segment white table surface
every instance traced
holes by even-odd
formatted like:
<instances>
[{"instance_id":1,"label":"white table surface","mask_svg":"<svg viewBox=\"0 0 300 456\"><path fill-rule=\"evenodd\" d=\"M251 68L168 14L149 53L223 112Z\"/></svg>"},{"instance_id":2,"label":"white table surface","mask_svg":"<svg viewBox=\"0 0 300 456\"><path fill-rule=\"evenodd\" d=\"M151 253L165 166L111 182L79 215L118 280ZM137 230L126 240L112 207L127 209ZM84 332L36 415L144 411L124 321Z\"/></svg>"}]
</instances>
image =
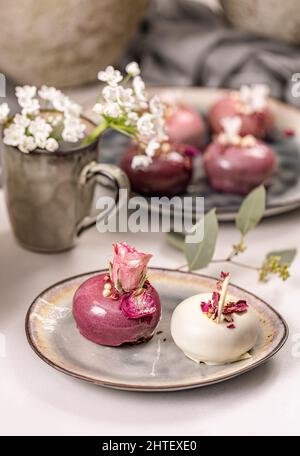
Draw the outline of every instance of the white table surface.
<instances>
[{"instance_id":1,"label":"white table surface","mask_svg":"<svg viewBox=\"0 0 300 456\"><path fill-rule=\"evenodd\" d=\"M167 244L163 234L116 235L112 234L100 234L94 229L83 235L76 248L66 253L51 255L36 254L23 249L16 244L10 229L2 191L0 191L0 288L1 292L0 311L0 331L6 340L6 355L0 357L0 434L5 435L209 435L221 434L252 435L269 434L299 435L300 383L300 351L293 340L300 331L300 282L299 278L300 256L295 262L292 269L293 276L284 284L276 278L266 285L259 284L255 273L240 270L233 266L229 268L235 283L252 291L271 303L286 319L290 327L290 337L284 348L268 363L238 378L213 386L183 392L163 393L138 393L117 391L91 385L64 375L45 364L31 350L26 340L24 329L24 318L29 305L38 293L53 283L71 275L105 267L112 253L111 242L124 240L154 254L152 266L176 267L183 263L182 255ZM248 238L249 250L244 256L245 261L259 262L264 253L275 248L286 248L299 246L300 233L299 229L300 211L264 221ZM218 256L225 254L236 239L233 224L224 224L221 228L217 252ZM212 265L203 272L216 275L219 269L218 265Z\"/></svg>"}]
</instances>

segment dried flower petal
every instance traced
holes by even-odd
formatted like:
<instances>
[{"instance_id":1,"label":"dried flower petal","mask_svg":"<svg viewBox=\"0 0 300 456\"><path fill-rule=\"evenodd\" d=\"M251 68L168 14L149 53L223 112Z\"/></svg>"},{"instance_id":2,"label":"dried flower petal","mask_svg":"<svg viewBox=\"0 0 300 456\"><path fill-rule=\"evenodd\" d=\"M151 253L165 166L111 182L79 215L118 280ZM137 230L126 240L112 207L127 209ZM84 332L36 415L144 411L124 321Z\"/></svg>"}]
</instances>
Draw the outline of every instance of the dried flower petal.
<instances>
[{"instance_id":1,"label":"dried flower petal","mask_svg":"<svg viewBox=\"0 0 300 456\"><path fill-rule=\"evenodd\" d=\"M221 279L223 280L227 277L229 276L229 272L225 272L221 271L220 276Z\"/></svg>"},{"instance_id":2,"label":"dried flower petal","mask_svg":"<svg viewBox=\"0 0 300 456\"><path fill-rule=\"evenodd\" d=\"M237 313L241 313L246 312L248 308L248 303L244 300L239 300L236 302L231 302L227 303L223 309L222 314L226 323L231 323L226 327L230 329L236 328L233 322L234 318L232 314ZM217 291L212 292L212 299L205 302L201 301L200 305L202 312L206 314L210 318L214 320L218 317L218 311L220 296L222 295ZM216 285L218 290L221 290L223 281L229 276L229 272L225 272L221 271L220 278Z\"/></svg>"},{"instance_id":3,"label":"dried flower petal","mask_svg":"<svg viewBox=\"0 0 300 456\"><path fill-rule=\"evenodd\" d=\"M226 315L234 313L239 313L247 311L248 307L248 305L246 301L244 300L240 300L236 302L231 302L227 304L223 310L223 314Z\"/></svg>"},{"instance_id":4,"label":"dried flower petal","mask_svg":"<svg viewBox=\"0 0 300 456\"><path fill-rule=\"evenodd\" d=\"M207 301L209 302L201 302L200 307L201 305L201 309L203 313L208 313L210 310L212 303L211 305L211 301Z\"/></svg>"},{"instance_id":5,"label":"dried flower petal","mask_svg":"<svg viewBox=\"0 0 300 456\"><path fill-rule=\"evenodd\" d=\"M155 313L156 309L156 305L154 300L147 290L144 290L144 292L138 295L134 293L127 294L122 297L121 304L121 309L124 315L128 318L136 319L139 318L149 316Z\"/></svg>"},{"instance_id":6,"label":"dried flower petal","mask_svg":"<svg viewBox=\"0 0 300 456\"><path fill-rule=\"evenodd\" d=\"M212 295L212 300L214 308L216 306L217 308L220 298L220 293L216 292L213 292Z\"/></svg>"}]
</instances>

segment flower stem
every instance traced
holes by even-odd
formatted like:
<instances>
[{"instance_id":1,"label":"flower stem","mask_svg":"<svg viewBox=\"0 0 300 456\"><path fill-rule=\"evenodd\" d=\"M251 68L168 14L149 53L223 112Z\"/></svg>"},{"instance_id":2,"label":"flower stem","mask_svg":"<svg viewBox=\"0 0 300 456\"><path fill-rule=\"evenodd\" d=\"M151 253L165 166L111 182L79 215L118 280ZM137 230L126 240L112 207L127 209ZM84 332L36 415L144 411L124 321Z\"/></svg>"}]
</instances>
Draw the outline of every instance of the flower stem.
<instances>
[{"instance_id":1,"label":"flower stem","mask_svg":"<svg viewBox=\"0 0 300 456\"><path fill-rule=\"evenodd\" d=\"M230 260L231 263L237 266L243 267L244 268L253 270L258 271L259 271L260 268L252 265L250 265L243 263L233 260Z\"/></svg>"},{"instance_id":2,"label":"flower stem","mask_svg":"<svg viewBox=\"0 0 300 456\"><path fill-rule=\"evenodd\" d=\"M123 127L114 126L116 125L111 125L111 128L131 138L133 137L133 134L125 129L121 128Z\"/></svg>"},{"instance_id":3,"label":"flower stem","mask_svg":"<svg viewBox=\"0 0 300 456\"><path fill-rule=\"evenodd\" d=\"M94 128L94 129L90 134L86 136L82 142L81 146L86 146L90 144L98 138L109 126L107 123L108 122L103 122L103 123Z\"/></svg>"},{"instance_id":4,"label":"flower stem","mask_svg":"<svg viewBox=\"0 0 300 456\"><path fill-rule=\"evenodd\" d=\"M227 258L219 259L215 259L211 260L211 263L230 263L237 266L247 269L250 269L255 271L259 271L261 269L258 267L254 266L244 263L239 262L231 259L229 257ZM175 269L175 270L179 271L183 269L188 266L187 264L183 264Z\"/></svg>"}]
</instances>

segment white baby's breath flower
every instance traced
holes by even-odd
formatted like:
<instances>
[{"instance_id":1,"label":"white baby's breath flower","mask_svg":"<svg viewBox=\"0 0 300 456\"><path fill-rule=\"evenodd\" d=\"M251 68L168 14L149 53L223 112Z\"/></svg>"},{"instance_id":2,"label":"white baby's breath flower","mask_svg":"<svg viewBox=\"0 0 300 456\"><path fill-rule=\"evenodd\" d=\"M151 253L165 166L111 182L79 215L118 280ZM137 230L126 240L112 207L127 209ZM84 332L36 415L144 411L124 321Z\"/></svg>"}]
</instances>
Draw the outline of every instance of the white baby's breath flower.
<instances>
[{"instance_id":1,"label":"white baby's breath flower","mask_svg":"<svg viewBox=\"0 0 300 456\"><path fill-rule=\"evenodd\" d=\"M27 99L19 99L18 101L21 107L22 107L22 111L21 111L23 116L30 115L36 115L39 113L40 109L40 105L38 100L33 98L29 98Z\"/></svg>"},{"instance_id":2,"label":"white baby's breath flower","mask_svg":"<svg viewBox=\"0 0 300 456\"><path fill-rule=\"evenodd\" d=\"M62 133L62 137L64 141L72 143L76 143L78 140L78 138L76 132L71 128L67 128L69 127L65 128L64 129Z\"/></svg>"},{"instance_id":3,"label":"white baby's breath flower","mask_svg":"<svg viewBox=\"0 0 300 456\"><path fill-rule=\"evenodd\" d=\"M10 111L9 107L7 103L2 103L0 106L0 124L2 124L6 122L8 118Z\"/></svg>"},{"instance_id":4,"label":"white baby's breath flower","mask_svg":"<svg viewBox=\"0 0 300 456\"><path fill-rule=\"evenodd\" d=\"M160 98L156 95L149 100L149 105L150 111L153 115L158 116L162 116L164 115L165 107Z\"/></svg>"},{"instance_id":5,"label":"white baby's breath flower","mask_svg":"<svg viewBox=\"0 0 300 456\"><path fill-rule=\"evenodd\" d=\"M28 136L24 135L21 140L18 146L19 150L24 153L28 153L32 151L36 148L36 144L35 140L32 136Z\"/></svg>"},{"instance_id":6,"label":"white baby's breath flower","mask_svg":"<svg viewBox=\"0 0 300 456\"><path fill-rule=\"evenodd\" d=\"M138 63L133 61L133 62L130 63L126 65L126 72L130 75L134 77L140 75L141 71L139 66Z\"/></svg>"},{"instance_id":7,"label":"white baby's breath flower","mask_svg":"<svg viewBox=\"0 0 300 456\"><path fill-rule=\"evenodd\" d=\"M36 144L36 147L40 149L45 149L47 140L47 136L41 133L36 133L38 134L34 135L34 139Z\"/></svg>"},{"instance_id":8,"label":"white baby's breath flower","mask_svg":"<svg viewBox=\"0 0 300 456\"><path fill-rule=\"evenodd\" d=\"M25 115L29 114L30 115L35 115L39 113L40 107L39 101L35 98L34 98L36 94L37 90L38 89L34 86L24 85L26 86L20 87L16 87L15 92L19 104L22 109L22 114Z\"/></svg>"},{"instance_id":9,"label":"white baby's breath flower","mask_svg":"<svg viewBox=\"0 0 300 456\"><path fill-rule=\"evenodd\" d=\"M64 122L64 128L62 134L63 141L75 143L84 137L84 134L86 129L86 125L81 122L80 118L66 118Z\"/></svg>"},{"instance_id":10,"label":"white baby's breath flower","mask_svg":"<svg viewBox=\"0 0 300 456\"><path fill-rule=\"evenodd\" d=\"M118 103L107 103L104 108L104 114L109 117L114 118L118 118L122 113L122 111Z\"/></svg>"},{"instance_id":11,"label":"white baby's breath flower","mask_svg":"<svg viewBox=\"0 0 300 456\"><path fill-rule=\"evenodd\" d=\"M96 103L93 107L92 109L94 113L100 116L104 113L105 105L101 103Z\"/></svg>"},{"instance_id":12,"label":"white baby's breath flower","mask_svg":"<svg viewBox=\"0 0 300 456\"><path fill-rule=\"evenodd\" d=\"M63 116L59 114L55 115L51 115L46 118L48 123L53 127L55 127L62 122L63 118Z\"/></svg>"},{"instance_id":13,"label":"white baby's breath flower","mask_svg":"<svg viewBox=\"0 0 300 456\"><path fill-rule=\"evenodd\" d=\"M45 149L48 151L52 152L56 151L59 147L59 145L56 139L54 138L48 138L46 142Z\"/></svg>"},{"instance_id":14,"label":"white baby's breath flower","mask_svg":"<svg viewBox=\"0 0 300 456\"><path fill-rule=\"evenodd\" d=\"M165 121L164 117L156 116L154 116L153 119L153 123L155 132L157 137L159 137L160 141L167 141L169 138L166 128Z\"/></svg>"},{"instance_id":15,"label":"white baby's breath flower","mask_svg":"<svg viewBox=\"0 0 300 456\"><path fill-rule=\"evenodd\" d=\"M117 102L117 91L119 87L120 86L112 86L106 85L102 91L102 93L103 97L106 102Z\"/></svg>"},{"instance_id":16,"label":"white baby's breath flower","mask_svg":"<svg viewBox=\"0 0 300 456\"><path fill-rule=\"evenodd\" d=\"M136 112L132 111L129 111L129 112L125 114L127 114L127 118L125 122L126 127L127 126L131 126L136 127L137 122L139 118L139 116Z\"/></svg>"},{"instance_id":17,"label":"white baby's breath flower","mask_svg":"<svg viewBox=\"0 0 300 456\"><path fill-rule=\"evenodd\" d=\"M135 155L132 160L131 164L131 168L133 169L144 168L148 167L152 162L152 158L146 155Z\"/></svg>"},{"instance_id":18,"label":"white baby's breath flower","mask_svg":"<svg viewBox=\"0 0 300 456\"><path fill-rule=\"evenodd\" d=\"M123 78L119 70L115 70L113 66L109 65L104 71L100 71L98 74L98 79L112 86L115 86L123 80Z\"/></svg>"},{"instance_id":19,"label":"white baby's breath flower","mask_svg":"<svg viewBox=\"0 0 300 456\"><path fill-rule=\"evenodd\" d=\"M139 76L140 72L140 68L136 62L132 62L126 66L127 74L133 77L132 82L132 88L126 88L118 83L122 81L122 76L119 71L110 66L104 71L99 72L99 79L107 83L102 92L102 99L94 105L93 110L98 116L102 116L107 125L117 129L116 121L120 130L123 127L130 127L127 130L137 142L143 142L146 152L142 155L137 155L132 164L133 168L148 166L157 149L160 147L160 142L168 139L165 127L165 106L158 96L149 100L143 79ZM126 81L130 79L126 77Z\"/></svg>"},{"instance_id":20,"label":"white baby's breath flower","mask_svg":"<svg viewBox=\"0 0 300 456\"><path fill-rule=\"evenodd\" d=\"M117 89L116 93L117 95L117 102L122 106L129 109L133 109L134 102L133 91L131 88L126 88L126 89L121 86L118 86Z\"/></svg>"},{"instance_id":21,"label":"white baby's breath flower","mask_svg":"<svg viewBox=\"0 0 300 456\"><path fill-rule=\"evenodd\" d=\"M62 94L62 92L54 87L49 87L45 85L44 84L38 92L38 95L44 100L53 102L52 101L55 99L61 96Z\"/></svg>"},{"instance_id":22,"label":"white baby's breath flower","mask_svg":"<svg viewBox=\"0 0 300 456\"><path fill-rule=\"evenodd\" d=\"M33 120L32 120L28 128L29 132L34 136L38 135L43 136L46 138L49 136L52 131L52 126L48 123L47 123L45 119L41 117L37 117Z\"/></svg>"},{"instance_id":23,"label":"white baby's breath flower","mask_svg":"<svg viewBox=\"0 0 300 456\"><path fill-rule=\"evenodd\" d=\"M128 113L127 116L130 121L130 123L136 124L139 118L138 114L136 112L132 111Z\"/></svg>"},{"instance_id":24,"label":"white baby's breath flower","mask_svg":"<svg viewBox=\"0 0 300 456\"><path fill-rule=\"evenodd\" d=\"M160 143L154 139L152 140L150 140L146 147L145 152L148 157L153 157L155 154L156 150L160 148Z\"/></svg>"},{"instance_id":25,"label":"white baby's breath flower","mask_svg":"<svg viewBox=\"0 0 300 456\"><path fill-rule=\"evenodd\" d=\"M18 125L24 128L26 128L30 125L31 121L26 115L23 115L19 113L17 113L14 117L14 121L13 119L14 124Z\"/></svg>"},{"instance_id":26,"label":"white baby's breath flower","mask_svg":"<svg viewBox=\"0 0 300 456\"><path fill-rule=\"evenodd\" d=\"M147 100L147 98L145 90L145 84L143 80L140 76L137 76L133 78L133 89L137 99L140 102L146 102Z\"/></svg>"},{"instance_id":27,"label":"white baby's breath flower","mask_svg":"<svg viewBox=\"0 0 300 456\"><path fill-rule=\"evenodd\" d=\"M67 97L62 93L56 97L53 100L52 98L52 103L55 110L62 112L64 112L68 109L70 102L69 98Z\"/></svg>"},{"instance_id":28,"label":"white baby's breath flower","mask_svg":"<svg viewBox=\"0 0 300 456\"><path fill-rule=\"evenodd\" d=\"M7 145L14 146L18 146L22 140L24 135L25 135L25 128L19 125L12 123L10 126L4 129L4 133L3 142Z\"/></svg>"},{"instance_id":29,"label":"white baby's breath flower","mask_svg":"<svg viewBox=\"0 0 300 456\"><path fill-rule=\"evenodd\" d=\"M23 100L28 99L26 100L31 99L35 96L37 92L37 88L34 86L32 86L26 85L22 87L20 86L16 87L15 92L16 96L18 100L22 99Z\"/></svg>"},{"instance_id":30,"label":"white baby's breath flower","mask_svg":"<svg viewBox=\"0 0 300 456\"><path fill-rule=\"evenodd\" d=\"M148 113L144 113L138 120L137 123L137 127L138 131L141 136L151 136L155 134L152 114Z\"/></svg>"},{"instance_id":31,"label":"white baby's breath flower","mask_svg":"<svg viewBox=\"0 0 300 456\"><path fill-rule=\"evenodd\" d=\"M65 116L72 117L80 117L80 116L82 112L82 107L78 104L73 102L69 99L67 97L66 107L64 111Z\"/></svg>"}]
</instances>

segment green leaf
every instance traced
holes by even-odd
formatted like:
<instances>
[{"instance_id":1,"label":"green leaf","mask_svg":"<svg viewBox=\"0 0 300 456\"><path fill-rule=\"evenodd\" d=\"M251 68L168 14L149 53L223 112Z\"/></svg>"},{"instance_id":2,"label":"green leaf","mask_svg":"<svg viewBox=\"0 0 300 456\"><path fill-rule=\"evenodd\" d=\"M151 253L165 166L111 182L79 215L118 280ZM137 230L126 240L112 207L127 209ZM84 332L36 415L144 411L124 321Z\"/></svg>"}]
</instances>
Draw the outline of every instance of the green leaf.
<instances>
[{"instance_id":1,"label":"green leaf","mask_svg":"<svg viewBox=\"0 0 300 456\"><path fill-rule=\"evenodd\" d=\"M213 256L216 244L218 232L218 223L215 211L215 208L207 213L204 217L204 233L203 240L198 243L189 243L185 242L185 255L187 260L189 271L197 270L203 268L209 264ZM195 227L195 231L202 230L203 226L203 221L201 218Z\"/></svg>"},{"instance_id":2,"label":"green leaf","mask_svg":"<svg viewBox=\"0 0 300 456\"><path fill-rule=\"evenodd\" d=\"M295 258L297 254L297 249L295 248L293 249L292 249L276 251L269 252L266 257L268 258L273 257L280 257L280 261L278 262L282 265L283 264L291 264Z\"/></svg>"},{"instance_id":3,"label":"green leaf","mask_svg":"<svg viewBox=\"0 0 300 456\"><path fill-rule=\"evenodd\" d=\"M172 232L171 232L166 234L166 238L169 244L178 249L179 250L184 251L184 245L185 247L184 240L184 235Z\"/></svg>"},{"instance_id":4,"label":"green leaf","mask_svg":"<svg viewBox=\"0 0 300 456\"><path fill-rule=\"evenodd\" d=\"M266 198L266 191L264 186L260 184L260 186L253 190L248 195L244 200L239 209L236 219L236 226L239 230L243 237L260 222L265 210Z\"/></svg>"}]
</instances>

